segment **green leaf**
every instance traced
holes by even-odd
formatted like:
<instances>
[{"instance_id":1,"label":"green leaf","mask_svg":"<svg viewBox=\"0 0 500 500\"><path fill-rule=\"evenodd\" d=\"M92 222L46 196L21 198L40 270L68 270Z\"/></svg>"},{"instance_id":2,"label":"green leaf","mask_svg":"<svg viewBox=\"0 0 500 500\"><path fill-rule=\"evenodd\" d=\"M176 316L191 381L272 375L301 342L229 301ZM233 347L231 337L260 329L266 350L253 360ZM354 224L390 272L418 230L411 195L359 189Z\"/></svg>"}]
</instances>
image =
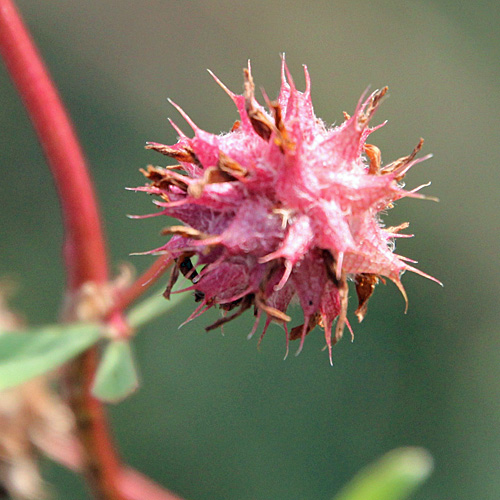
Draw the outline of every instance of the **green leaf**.
<instances>
[{"instance_id":1,"label":"green leaf","mask_svg":"<svg viewBox=\"0 0 500 500\"><path fill-rule=\"evenodd\" d=\"M351 482L350 481L333 500L402 500L406 498L423 482L428 478L433 468L432 458L426 450L412 447L396 449L390 452L358 473Z\"/></svg>"},{"instance_id":2,"label":"green leaf","mask_svg":"<svg viewBox=\"0 0 500 500\"><path fill-rule=\"evenodd\" d=\"M73 324L53 325L21 331L9 332L0 332L0 390L11 388L52 370L58 367L87 349L100 339L102 332L102 327L98 325L89 323L75 323Z\"/></svg>"},{"instance_id":3,"label":"green leaf","mask_svg":"<svg viewBox=\"0 0 500 500\"><path fill-rule=\"evenodd\" d=\"M161 292L157 292L143 301L135 307L133 307L127 316L128 321L131 327L137 328L168 312L180 303L185 297L189 296L189 294L174 294L170 300L166 300L163 296Z\"/></svg>"},{"instance_id":4,"label":"green leaf","mask_svg":"<svg viewBox=\"0 0 500 500\"><path fill-rule=\"evenodd\" d=\"M138 386L138 378L129 341L123 340L113 340L106 345L96 375L92 389L92 394L97 398L103 401L116 403L122 400L135 391Z\"/></svg>"}]
</instances>

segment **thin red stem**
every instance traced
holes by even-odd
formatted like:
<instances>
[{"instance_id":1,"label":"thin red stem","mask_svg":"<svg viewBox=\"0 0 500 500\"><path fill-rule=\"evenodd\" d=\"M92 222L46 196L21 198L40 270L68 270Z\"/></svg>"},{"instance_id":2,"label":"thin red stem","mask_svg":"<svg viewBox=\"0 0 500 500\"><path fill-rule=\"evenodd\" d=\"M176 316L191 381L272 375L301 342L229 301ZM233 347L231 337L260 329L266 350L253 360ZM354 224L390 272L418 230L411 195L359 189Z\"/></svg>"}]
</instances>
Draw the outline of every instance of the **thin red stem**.
<instances>
[{"instance_id":1,"label":"thin red stem","mask_svg":"<svg viewBox=\"0 0 500 500\"><path fill-rule=\"evenodd\" d=\"M68 367L66 377L69 389L69 402L75 416L77 434L83 449L82 471L95 498L99 500L126 500L119 487L119 475L122 467L115 447L112 441L103 405L91 395L91 388L98 361L97 349L93 348L74 360Z\"/></svg>"},{"instance_id":2,"label":"thin red stem","mask_svg":"<svg viewBox=\"0 0 500 500\"><path fill-rule=\"evenodd\" d=\"M108 278L107 256L96 199L84 157L72 125L56 89L20 16L11 0L0 0L0 51L12 79L24 103L39 138L53 176L60 198L65 230L64 256L67 273L69 293L75 292L86 282L105 283ZM109 432L104 408L90 393L90 386L95 373L97 358L96 349L91 349L73 362L70 368L70 396L76 415L78 433L86 452L85 473L97 498L119 500L124 498L117 486L120 469L120 462Z\"/></svg>"},{"instance_id":3,"label":"thin red stem","mask_svg":"<svg viewBox=\"0 0 500 500\"><path fill-rule=\"evenodd\" d=\"M173 260L170 256L162 255L140 276L127 289L120 293L116 301L110 314L119 311L123 311L133 303L153 285L171 265Z\"/></svg>"},{"instance_id":4,"label":"thin red stem","mask_svg":"<svg viewBox=\"0 0 500 500\"><path fill-rule=\"evenodd\" d=\"M71 290L78 289L85 281L106 282L108 275L105 244L96 201L84 156L71 123L56 89L22 20L11 0L0 0L0 51L12 79L24 103L38 136L54 178L61 202L66 234L64 254L68 275L68 285Z\"/></svg>"},{"instance_id":5,"label":"thin red stem","mask_svg":"<svg viewBox=\"0 0 500 500\"><path fill-rule=\"evenodd\" d=\"M72 125L56 89L20 16L11 0L0 0L0 51L11 77L24 103L39 138L53 176L60 198L65 230L64 257L67 273L67 287L70 294L77 292L85 282L104 283L108 280L107 253L96 199L84 156ZM180 500L176 496L164 490L134 470L122 466L110 435L104 408L98 400L92 397L90 390L97 364L97 350L91 349L74 361L70 366L68 378L71 390L70 398L75 412L78 432L83 449L78 456L78 469L83 469L96 497L103 500ZM115 308L108 321L119 323L116 316L121 312ZM126 302L139 295L139 289L134 287L135 292L128 294Z\"/></svg>"}]
</instances>

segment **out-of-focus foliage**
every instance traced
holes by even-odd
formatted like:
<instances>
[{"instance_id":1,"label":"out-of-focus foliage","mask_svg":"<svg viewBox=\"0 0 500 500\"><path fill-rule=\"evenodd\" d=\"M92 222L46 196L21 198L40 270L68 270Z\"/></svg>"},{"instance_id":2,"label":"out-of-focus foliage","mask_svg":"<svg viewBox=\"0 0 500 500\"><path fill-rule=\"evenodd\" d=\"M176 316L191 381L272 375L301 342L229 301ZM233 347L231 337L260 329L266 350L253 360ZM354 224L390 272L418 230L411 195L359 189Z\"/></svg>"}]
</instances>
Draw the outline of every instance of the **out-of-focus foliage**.
<instances>
[{"instance_id":1,"label":"out-of-focus foliage","mask_svg":"<svg viewBox=\"0 0 500 500\"><path fill-rule=\"evenodd\" d=\"M125 340L113 340L105 346L92 389L93 396L103 401L114 403L121 401L130 395L137 389L139 382L132 351L129 341Z\"/></svg>"},{"instance_id":2,"label":"out-of-focus foliage","mask_svg":"<svg viewBox=\"0 0 500 500\"><path fill-rule=\"evenodd\" d=\"M358 473L342 490L333 500L404 500L428 477L433 467L432 459L426 451L418 448L404 448L391 451L381 458Z\"/></svg>"},{"instance_id":3,"label":"out-of-focus foliage","mask_svg":"<svg viewBox=\"0 0 500 500\"><path fill-rule=\"evenodd\" d=\"M94 344L101 337L102 329L100 325L92 324L77 323L70 325L52 325L31 329L26 331L0 332L0 390L11 388L40 375L57 368Z\"/></svg>"},{"instance_id":4,"label":"out-of-focus foliage","mask_svg":"<svg viewBox=\"0 0 500 500\"><path fill-rule=\"evenodd\" d=\"M284 51L298 87L303 88L301 63L309 65L316 114L331 123L342 121L342 111L352 112L363 89L389 85L390 93L374 119L391 122L370 138L384 153L384 162L404 155L424 136L424 153L434 152L434 158L416 167L405 180L408 190L431 179L427 194L440 197L440 203L401 199L385 218L389 226L410 220L414 240L398 240L396 252L419 260L419 267L444 282L444 289L418 277L403 276L410 302L408 315L396 287L379 285L363 325L350 316L355 332L354 344L345 339L333 351L334 367L324 358L322 332L313 332L299 357L284 357L284 331L272 324L260 348L245 340L253 319L250 314L218 332L204 333L204 326L217 318L217 312L177 329L194 308L188 299L173 314L150 323L133 341L143 385L133 396L111 410L123 455L136 467L192 500L330 498L364 466L394 447L410 445L428 448L436 462L434 474L412 498L450 500L499 497L500 399L498 310L498 121L500 68L497 63L500 42L498 5L492 0L465 3L446 0L309 2L259 0L254 2L145 0L140 2L55 0L18 1L74 119L91 164L106 222L114 262L131 261L140 271L150 265L155 257L128 255L160 246L164 241L159 219L129 220L124 214L146 214L153 209L147 197L123 190L144 182L139 167L164 164L164 157L142 149L147 140L174 144L176 135L167 122L169 115L188 133L189 129L165 99L171 96L202 127L212 132L230 129L236 117L233 104L204 70L208 67L232 89L241 92L242 69L250 57L255 78L272 99L279 90L279 54ZM2 153L0 274L16 277L24 290L15 304L33 325L56 321L64 281L60 257L61 227L56 194L24 110L2 69L0 73L0 145ZM58 498L86 499L80 480L56 467L46 467L46 478L57 484Z\"/></svg>"}]
</instances>

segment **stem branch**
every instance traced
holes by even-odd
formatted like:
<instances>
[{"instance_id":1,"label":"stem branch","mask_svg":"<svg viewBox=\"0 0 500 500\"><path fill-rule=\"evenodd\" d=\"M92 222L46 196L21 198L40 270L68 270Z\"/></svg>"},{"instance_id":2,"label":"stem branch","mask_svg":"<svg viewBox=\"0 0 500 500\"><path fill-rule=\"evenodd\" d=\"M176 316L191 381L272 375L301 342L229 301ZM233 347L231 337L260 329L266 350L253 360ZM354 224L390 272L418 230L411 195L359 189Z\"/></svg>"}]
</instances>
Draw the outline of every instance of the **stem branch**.
<instances>
[{"instance_id":1,"label":"stem branch","mask_svg":"<svg viewBox=\"0 0 500 500\"><path fill-rule=\"evenodd\" d=\"M154 263L125 290L119 294L113 307L110 314L117 311L124 311L151 287L163 274L172 264L173 259L167 255L161 255Z\"/></svg>"}]
</instances>

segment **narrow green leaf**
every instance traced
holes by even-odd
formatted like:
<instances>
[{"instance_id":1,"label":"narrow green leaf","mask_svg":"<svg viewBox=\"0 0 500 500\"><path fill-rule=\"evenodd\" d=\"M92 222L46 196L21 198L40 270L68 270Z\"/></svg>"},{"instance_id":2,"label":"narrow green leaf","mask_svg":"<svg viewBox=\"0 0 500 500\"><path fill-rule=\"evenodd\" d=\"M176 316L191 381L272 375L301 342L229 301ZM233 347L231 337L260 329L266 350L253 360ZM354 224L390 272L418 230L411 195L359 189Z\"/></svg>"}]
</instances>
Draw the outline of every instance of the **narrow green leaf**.
<instances>
[{"instance_id":1,"label":"narrow green leaf","mask_svg":"<svg viewBox=\"0 0 500 500\"><path fill-rule=\"evenodd\" d=\"M149 297L131 309L127 316L130 327L137 328L168 312L179 304L188 294L173 294L170 300L166 300L160 292L159 292Z\"/></svg>"},{"instance_id":2,"label":"narrow green leaf","mask_svg":"<svg viewBox=\"0 0 500 500\"><path fill-rule=\"evenodd\" d=\"M408 447L394 450L388 453L358 473L351 482L346 485L333 500L404 500L423 482L428 478L433 468L432 457L425 449Z\"/></svg>"},{"instance_id":3,"label":"narrow green leaf","mask_svg":"<svg viewBox=\"0 0 500 500\"><path fill-rule=\"evenodd\" d=\"M97 398L103 401L115 403L121 401L135 391L138 386L138 378L133 356L129 342L125 340L113 340L106 345L96 375L92 389L92 394Z\"/></svg>"},{"instance_id":4,"label":"narrow green leaf","mask_svg":"<svg viewBox=\"0 0 500 500\"><path fill-rule=\"evenodd\" d=\"M90 347L101 338L102 329L99 325L88 323L75 323L73 324L52 325L23 331L7 332L0 332L0 390L11 388L37 376L41 375L58 367Z\"/></svg>"}]
</instances>

